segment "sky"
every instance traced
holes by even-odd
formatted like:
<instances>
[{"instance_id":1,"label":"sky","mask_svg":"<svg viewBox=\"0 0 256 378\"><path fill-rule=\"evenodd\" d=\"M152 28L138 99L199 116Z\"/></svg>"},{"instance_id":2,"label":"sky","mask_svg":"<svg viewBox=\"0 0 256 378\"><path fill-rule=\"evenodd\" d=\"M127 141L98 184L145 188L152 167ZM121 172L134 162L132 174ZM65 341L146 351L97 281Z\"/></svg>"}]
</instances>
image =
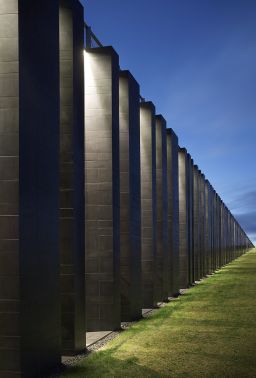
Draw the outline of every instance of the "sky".
<instances>
[{"instance_id":1,"label":"sky","mask_svg":"<svg viewBox=\"0 0 256 378\"><path fill-rule=\"evenodd\" d=\"M155 104L157 113L164 116L169 127L173 128L179 138L180 147L186 147L189 153L252 240L256 245L256 155L255 151L256 133L256 0L84 0L85 18L103 45L112 45L119 55L121 69L129 69L140 85L142 96Z\"/></svg>"}]
</instances>

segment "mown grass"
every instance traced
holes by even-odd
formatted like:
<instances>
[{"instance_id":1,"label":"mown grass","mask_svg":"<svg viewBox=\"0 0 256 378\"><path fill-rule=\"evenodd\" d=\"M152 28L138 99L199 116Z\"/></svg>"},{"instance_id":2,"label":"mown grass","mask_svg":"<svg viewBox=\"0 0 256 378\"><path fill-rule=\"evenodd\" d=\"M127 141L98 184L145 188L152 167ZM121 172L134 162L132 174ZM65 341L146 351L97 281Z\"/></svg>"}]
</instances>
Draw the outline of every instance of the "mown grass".
<instances>
[{"instance_id":1,"label":"mown grass","mask_svg":"<svg viewBox=\"0 0 256 378\"><path fill-rule=\"evenodd\" d=\"M155 315L148 319L142 320L108 344L100 351L93 353L83 360L75 367L69 369L63 373L62 377L134 377L237 377L241 378L250 377L256 377L256 248L225 267L209 278L187 291L184 295L157 311Z\"/></svg>"}]
</instances>

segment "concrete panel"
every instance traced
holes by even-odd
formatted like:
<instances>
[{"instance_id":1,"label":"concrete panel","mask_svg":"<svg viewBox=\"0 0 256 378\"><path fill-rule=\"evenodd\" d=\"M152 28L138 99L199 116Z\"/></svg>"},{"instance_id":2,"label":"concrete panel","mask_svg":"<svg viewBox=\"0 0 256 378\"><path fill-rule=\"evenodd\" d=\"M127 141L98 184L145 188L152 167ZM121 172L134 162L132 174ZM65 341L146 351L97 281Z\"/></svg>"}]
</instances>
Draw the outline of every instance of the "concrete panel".
<instances>
[{"instance_id":1,"label":"concrete panel","mask_svg":"<svg viewBox=\"0 0 256 378\"><path fill-rule=\"evenodd\" d=\"M59 218L59 95L59 2L50 0L31 2L23 0L0 0L0 7L0 190L0 286L1 322L0 333L1 344L0 377L42 377L60 362L60 320L58 227ZM47 28L42 27L47 19Z\"/></svg>"},{"instance_id":2,"label":"concrete panel","mask_svg":"<svg viewBox=\"0 0 256 378\"><path fill-rule=\"evenodd\" d=\"M205 248L205 178L201 171L199 169L199 224L200 232L199 239L200 257L199 278L203 278L206 274L205 265L205 253L206 255Z\"/></svg>"},{"instance_id":3,"label":"concrete panel","mask_svg":"<svg viewBox=\"0 0 256 378\"><path fill-rule=\"evenodd\" d=\"M168 206L167 204L168 212L168 254L170 255L169 280L169 287L168 296L177 296L179 293L179 225L179 196L178 173L178 139L176 135L172 129L167 129L167 176L168 198Z\"/></svg>"},{"instance_id":4,"label":"concrete panel","mask_svg":"<svg viewBox=\"0 0 256 378\"><path fill-rule=\"evenodd\" d=\"M61 0L60 9L60 126L60 255L62 336L62 352L65 356L83 350L86 344L85 337L85 300L84 269L85 265L84 242L84 153L84 82L83 51L84 41L83 8L78 1Z\"/></svg>"},{"instance_id":5,"label":"concrete panel","mask_svg":"<svg viewBox=\"0 0 256 378\"><path fill-rule=\"evenodd\" d=\"M189 201L188 197L189 193L188 184L189 186L188 165L188 161L187 152L185 148L180 148L179 151L179 209L179 264L180 284L180 288L184 288L188 287L189 283Z\"/></svg>"},{"instance_id":6,"label":"concrete panel","mask_svg":"<svg viewBox=\"0 0 256 378\"><path fill-rule=\"evenodd\" d=\"M142 223L141 227L142 235L142 294L143 308L149 308L153 307L157 304L156 285L156 202L156 147L155 112L154 105L150 102L142 102L140 105L140 144L141 166L141 207Z\"/></svg>"},{"instance_id":7,"label":"concrete panel","mask_svg":"<svg viewBox=\"0 0 256 378\"><path fill-rule=\"evenodd\" d=\"M120 244L120 274L121 296L121 321L132 321L141 317L142 300L141 279L141 210L140 187L140 126L139 97L139 86L129 71L121 71L119 77L119 108L120 142Z\"/></svg>"},{"instance_id":8,"label":"concrete panel","mask_svg":"<svg viewBox=\"0 0 256 378\"><path fill-rule=\"evenodd\" d=\"M119 67L118 56L110 46L103 48L87 49L85 53L85 179L86 187L85 200L86 206L85 210L86 218L85 230L86 252L86 301L87 331L111 330L120 328L120 212L119 151Z\"/></svg>"},{"instance_id":9,"label":"concrete panel","mask_svg":"<svg viewBox=\"0 0 256 378\"><path fill-rule=\"evenodd\" d=\"M205 180L205 273L208 274L210 273L210 263L211 243L211 226L210 207L210 201L209 184L208 180Z\"/></svg>"},{"instance_id":10,"label":"concrete panel","mask_svg":"<svg viewBox=\"0 0 256 378\"><path fill-rule=\"evenodd\" d=\"M199 243L200 233L199 218L200 214L199 212L200 206L199 208L200 200L199 179L199 175L198 166L194 165L193 170L193 240L194 262L194 276L195 280L199 280L200 278L200 247Z\"/></svg>"},{"instance_id":11,"label":"concrete panel","mask_svg":"<svg viewBox=\"0 0 256 378\"><path fill-rule=\"evenodd\" d=\"M214 216L213 197L213 193L214 195L213 189L210 183L208 181L208 202L209 206L208 213L210 225L209 238L210 247L209 266L209 273L211 274L214 270L213 264L214 252L214 245L213 241L214 237Z\"/></svg>"},{"instance_id":12,"label":"concrete panel","mask_svg":"<svg viewBox=\"0 0 256 378\"><path fill-rule=\"evenodd\" d=\"M190 155L189 153L187 157L188 161L188 233L189 231L188 238L189 258L188 262L189 278L189 285L193 284L195 280L194 266L194 262L193 229L193 198L193 187L194 183L193 176L193 160Z\"/></svg>"},{"instance_id":13,"label":"concrete panel","mask_svg":"<svg viewBox=\"0 0 256 378\"><path fill-rule=\"evenodd\" d=\"M167 154L166 131L166 121L161 115L157 115L156 118L156 182L157 204L157 248L156 271L156 288L158 301L163 301L168 300L170 281L170 255L168 252L168 212L167 181Z\"/></svg>"}]
</instances>

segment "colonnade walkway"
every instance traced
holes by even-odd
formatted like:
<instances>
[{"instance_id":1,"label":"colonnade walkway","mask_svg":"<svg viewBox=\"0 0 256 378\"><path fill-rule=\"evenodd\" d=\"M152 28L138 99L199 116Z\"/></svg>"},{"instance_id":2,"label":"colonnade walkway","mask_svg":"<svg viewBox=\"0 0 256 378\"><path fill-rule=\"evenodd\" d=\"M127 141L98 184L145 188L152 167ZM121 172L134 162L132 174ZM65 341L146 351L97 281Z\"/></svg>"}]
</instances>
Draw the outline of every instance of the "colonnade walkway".
<instances>
[{"instance_id":1,"label":"colonnade walkway","mask_svg":"<svg viewBox=\"0 0 256 378\"><path fill-rule=\"evenodd\" d=\"M67 369L60 377L185 377L237 377L241 378L256 377L256 249L254 249L224 267L211 276L185 292L182 296L170 302L150 317L138 322L109 343L102 349L89 355L76 366Z\"/></svg>"}]
</instances>

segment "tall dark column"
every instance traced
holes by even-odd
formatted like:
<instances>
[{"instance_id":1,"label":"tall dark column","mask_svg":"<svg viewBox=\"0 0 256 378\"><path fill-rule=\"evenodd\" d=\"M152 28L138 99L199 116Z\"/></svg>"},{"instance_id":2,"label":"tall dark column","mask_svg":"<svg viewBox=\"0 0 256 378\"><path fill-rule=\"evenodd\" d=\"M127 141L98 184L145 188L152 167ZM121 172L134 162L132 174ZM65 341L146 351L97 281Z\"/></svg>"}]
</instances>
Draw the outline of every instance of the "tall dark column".
<instances>
[{"instance_id":1,"label":"tall dark column","mask_svg":"<svg viewBox=\"0 0 256 378\"><path fill-rule=\"evenodd\" d=\"M0 364L0 376L5 377L41 377L60 362L60 320L58 227L59 229L59 2L54 0L21 1L0 0L0 7L0 150L0 192L1 196L0 217L0 337L1 341ZM44 27L47 19L47 28Z\"/></svg>"},{"instance_id":2,"label":"tall dark column","mask_svg":"<svg viewBox=\"0 0 256 378\"><path fill-rule=\"evenodd\" d=\"M156 202L156 141L155 118L155 106L150 102L142 102L140 105L140 145L141 167L141 208L142 222L141 226L142 234L142 284L143 308L152 308L157 304L156 287Z\"/></svg>"},{"instance_id":3,"label":"tall dark column","mask_svg":"<svg viewBox=\"0 0 256 378\"><path fill-rule=\"evenodd\" d=\"M189 257L188 261L189 281L189 285L192 285L195 279L194 276L194 259L193 238L193 187L194 183L193 176L193 160L190 155L190 154L187 155L188 163L188 237Z\"/></svg>"},{"instance_id":4,"label":"tall dark column","mask_svg":"<svg viewBox=\"0 0 256 378\"><path fill-rule=\"evenodd\" d=\"M205 276L205 179L203 174L199 170L199 193L200 191L199 198L199 219L200 235L199 239L200 251L200 267L199 278L201 278Z\"/></svg>"},{"instance_id":5,"label":"tall dark column","mask_svg":"<svg viewBox=\"0 0 256 378\"><path fill-rule=\"evenodd\" d=\"M193 188L193 238L194 263L194 272L195 280L199 280L200 278L200 229L199 220L200 212L199 214L200 204L200 198L199 177L198 167L196 164L193 168L193 179L194 183Z\"/></svg>"},{"instance_id":6,"label":"tall dark column","mask_svg":"<svg viewBox=\"0 0 256 378\"><path fill-rule=\"evenodd\" d=\"M142 301L141 278L141 210L140 187L140 126L139 97L139 85L129 71L121 71L119 77L119 108L120 130L120 274L121 296L121 321L131 321L141 317Z\"/></svg>"},{"instance_id":7,"label":"tall dark column","mask_svg":"<svg viewBox=\"0 0 256 378\"><path fill-rule=\"evenodd\" d=\"M167 179L168 201L168 255L170 256L169 279L169 287L168 296L178 296L180 287L179 284L179 185L178 181L179 177L178 172L178 152L179 148L178 143L178 139L176 135L172 129L167 129Z\"/></svg>"},{"instance_id":8,"label":"tall dark column","mask_svg":"<svg viewBox=\"0 0 256 378\"><path fill-rule=\"evenodd\" d=\"M210 272L210 237L211 229L210 202L209 183L207 179L205 182L205 274L209 274Z\"/></svg>"},{"instance_id":9,"label":"tall dark column","mask_svg":"<svg viewBox=\"0 0 256 378\"><path fill-rule=\"evenodd\" d=\"M158 301L168 300L170 269L169 271L170 261L170 257L168 253L168 209L167 186L167 155L166 132L166 121L161 115L157 115L156 118L156 182L157 204L157 256L156 265L157 295Z\"/></svg>"},{"instance_id":10,"label":"tall dark column","mask_svg":"<svg viewBox=\"0 0 256 378\"><path fill-rule=\"evenodd\" d=\"M188 170L188 161L187 152L185 148L180 148L179 153L179 262L180 284L180 288L184 288L188 287L189 281L189 197L188 199L189 192L188 187L189 183Z\"/></svg>"},{"instance_id":11,"label":"tall dark column","mask_svg":"<svg viewBox=\"0 0 256 378\"><path fill-rule=\"evenodd\" d=\"M120 215L119 152L119 59L115 51L110 47L87 49L85 53L85 182L86 187L85 200L86 206L85 210L86 222L85 226L86 260L86 303L87 331L113 330L120 327Z\"/></svg>"},{"instance_id":12,"label":"tall dark column","mask_svg":"<svg viewBox=\"0 0 256 378\"><path fill-rule=\"evenodd\" d=\"M61 285L62 333L62 354L72 354L85 348L85 297L84 274L85 259L84 250L84 235L85 231L84 224L84 63L84 29L83 8L77 0L61 0L60 5L60 131L60 263Z\"/></svg>"}]
</instances>

